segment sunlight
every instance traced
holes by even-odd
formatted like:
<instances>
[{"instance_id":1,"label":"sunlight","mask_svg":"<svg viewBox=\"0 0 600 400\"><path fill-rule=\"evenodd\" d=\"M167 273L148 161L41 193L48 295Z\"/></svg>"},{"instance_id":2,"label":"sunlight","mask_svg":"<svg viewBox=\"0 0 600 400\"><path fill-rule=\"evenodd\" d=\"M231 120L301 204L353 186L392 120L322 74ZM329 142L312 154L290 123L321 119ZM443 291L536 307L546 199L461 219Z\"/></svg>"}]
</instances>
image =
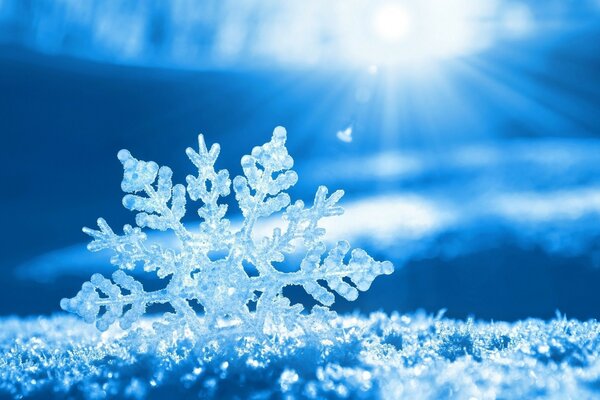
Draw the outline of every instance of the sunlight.
<instances>
[{"instance_id":1,"label":"sunlight","mask_svg":"<svg viewBox=\"0 0 600 400\"><path fill-rule=\"evenodd\" d=\"M398 4L389 3L383 5L376 10L373 17L373 28L376 34L380 39L391 42L396 42L406 37L412 27L411 16L406 9L406 8Z\"/></svg>"}]
</instances>

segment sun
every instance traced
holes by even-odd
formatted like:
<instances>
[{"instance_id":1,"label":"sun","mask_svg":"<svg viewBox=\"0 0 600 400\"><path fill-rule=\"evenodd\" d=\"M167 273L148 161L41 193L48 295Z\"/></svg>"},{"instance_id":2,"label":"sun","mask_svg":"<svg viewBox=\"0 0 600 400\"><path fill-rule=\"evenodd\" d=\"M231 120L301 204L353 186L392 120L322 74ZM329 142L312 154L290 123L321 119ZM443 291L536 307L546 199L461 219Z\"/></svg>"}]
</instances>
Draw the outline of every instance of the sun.
<instances>
[{"instance_id":1,"label":"sun","mask_svg":"<svg viewBox=\"0 0 600 400\"><path fill-rule=\"evenodd\" d=\"M409 11L403 6L397 3L386 3L377 8L374 12L372 19L372 27L375 34L379 39L388 42L397 42L405 38L410 33L412 26L412 17Z\"/></svg>"}]
</instances>

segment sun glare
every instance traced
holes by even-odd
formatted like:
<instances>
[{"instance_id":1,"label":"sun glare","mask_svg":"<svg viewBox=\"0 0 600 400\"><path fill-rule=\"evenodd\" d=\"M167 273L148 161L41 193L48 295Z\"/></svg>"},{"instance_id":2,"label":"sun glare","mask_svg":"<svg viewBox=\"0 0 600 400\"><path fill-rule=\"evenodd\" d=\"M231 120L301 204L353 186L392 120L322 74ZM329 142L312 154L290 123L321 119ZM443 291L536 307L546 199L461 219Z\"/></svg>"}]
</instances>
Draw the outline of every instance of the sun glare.
<instances>
[{"instance_id":1,"label":"sun glare","mask_svg":"<svg viewBox=\"0 0 600 400\"><path fill-rule=\"evenodd\" d=\"M375 10L373 17L372 24L374 32L379 39L389 42L397 42L405 38L410 33L412 25L412 19L410 14L406 8L399 4L391 3L384 4Z\"/></svg>"}]
</instances>

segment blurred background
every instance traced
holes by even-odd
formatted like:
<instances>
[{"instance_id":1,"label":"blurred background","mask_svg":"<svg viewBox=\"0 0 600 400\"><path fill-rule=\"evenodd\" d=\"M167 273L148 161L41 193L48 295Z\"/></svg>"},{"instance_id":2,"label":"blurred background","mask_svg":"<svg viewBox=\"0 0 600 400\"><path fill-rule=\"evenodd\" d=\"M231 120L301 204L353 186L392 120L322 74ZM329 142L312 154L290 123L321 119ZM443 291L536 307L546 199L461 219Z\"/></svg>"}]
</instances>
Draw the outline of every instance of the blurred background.
<instances>
[{"instance_id":1,"label":"blurred background","mask_svg":"<svg viewBox=\"0 0 600 400\"><path fill-rule=\"evenodd\" d=\"M325 223L332 241L344 238L397 265L394 275L377 279L371 290L352 303L338 302L338 310L446 311L446 316L504 320L553 317L556 310L581 320L600 316L600 0L450 0L228 1L0 0L0 221L0 315L31 315L57 312L60 298L73 295L92 272L112 272L107 253L88 254L82 226L94 227L97 216L105 217L115 230L134 219L121 205L119 149L128 147L136 157L171 166L179 183L193 171L183 149L195 145L198 132L223 147L218 167L239 174L239 157L268 140L274 126L284 125L300 179L291 196L310 201L319 184L346 189L345 216ZM309 302L301 289L286 293L295 301ZM190 205L185 222L192 228L198 218ZM238 210L230 200L233 221L239 220Z\"/></svg>"}]
</instances>

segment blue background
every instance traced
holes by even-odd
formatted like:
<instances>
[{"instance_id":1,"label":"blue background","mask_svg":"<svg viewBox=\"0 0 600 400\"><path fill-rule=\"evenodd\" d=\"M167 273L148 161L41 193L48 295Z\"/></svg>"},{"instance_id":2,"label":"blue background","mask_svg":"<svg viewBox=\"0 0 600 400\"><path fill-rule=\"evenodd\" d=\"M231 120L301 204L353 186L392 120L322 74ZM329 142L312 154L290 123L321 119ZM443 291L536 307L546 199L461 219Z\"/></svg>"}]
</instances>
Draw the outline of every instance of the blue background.
<instances>
[{"instance_id":1,"label":"blue background","mask_svg":"<svg viewBox=\"0 0 600 400\"><path fill-rule=\"evenodd\" d=\"M183 150L195 145L198 132L222 146L219 166L238 174L240 156L268 139L273 128L281 124L289 130L288 148L296 160L301 182L290 193L309 201L319 183L347 190L346 200L357 204L390 194L417 194L443 209L448 200L469 215L481 215L488 197L519 193L537 194L541 199L561 193L588 193L583 211L549 216L524 232L518 220L486 215L461 221L427 236L379 248L363 238L348 239L398 266L393 276L381 278L355 303L338 303L340 310L435 311L446 307L449 316L512 320L530 316L548 318L558 309L570 316L584 318L599 317L600 253L599 194L600 174L600 3L593 1L566 2L500 1L484 16L496 32L484 47L442 56L425 52L405 63L401 52L427 48L413 36L410 45L387 43L383 53L370 51L381 37L366 38L366 44L344 34L307 44L291 33L285 38L258 35L262 26L294 14L296 9L240 2L146 2L144 7L125 2L67 2L0 0L0 218L2 222L0 268L0 315L57 312L60 297L71 296L91 271L61 272L61 263L86 263L85 253L60 250L86 242L81 226L93 226L96 217L105 216L115 228L134 219L121 205L119 149L128 147L135 156L173 167L176 181L193 172ZM219 34L225 25L244 28L246 42L232 55L219 53ZM391 153L382 169L389 172L389 163L402 163L404 154L425 167L409 173L378 173L369 160ZM56 256L42 267L57 272L46 280L23 272L50 251ZM192 11L207 18L187 21L187 51L176 53L183 15ZM482 153L486 167L460 167L474 161L469 145L492 149ZM292 25L311 31L311 18L300 15ZM312 12L333 18L334 9L316 5ZM351 126L353 142L347 143L335 135ZM501 24L505 10L517 7L506 25ZM294 300L308 301L302 293L291 291ZM135 52L126 46L135 30ZM313 55L316 46L322 46L319 58ZM465 10L477 2L462 1ZM193 211L188 211L188 223L195 220ZM385 2L371 2L374 11ZM401 55L390 58L380 55L386 52ZM565 202L563 212L568 213L572 203ZM105 16L105 26L93 16ZM101 39L110 31L112 42ZM410 11L412 2L400 2Z\"/></svg>"}]
</instances>

